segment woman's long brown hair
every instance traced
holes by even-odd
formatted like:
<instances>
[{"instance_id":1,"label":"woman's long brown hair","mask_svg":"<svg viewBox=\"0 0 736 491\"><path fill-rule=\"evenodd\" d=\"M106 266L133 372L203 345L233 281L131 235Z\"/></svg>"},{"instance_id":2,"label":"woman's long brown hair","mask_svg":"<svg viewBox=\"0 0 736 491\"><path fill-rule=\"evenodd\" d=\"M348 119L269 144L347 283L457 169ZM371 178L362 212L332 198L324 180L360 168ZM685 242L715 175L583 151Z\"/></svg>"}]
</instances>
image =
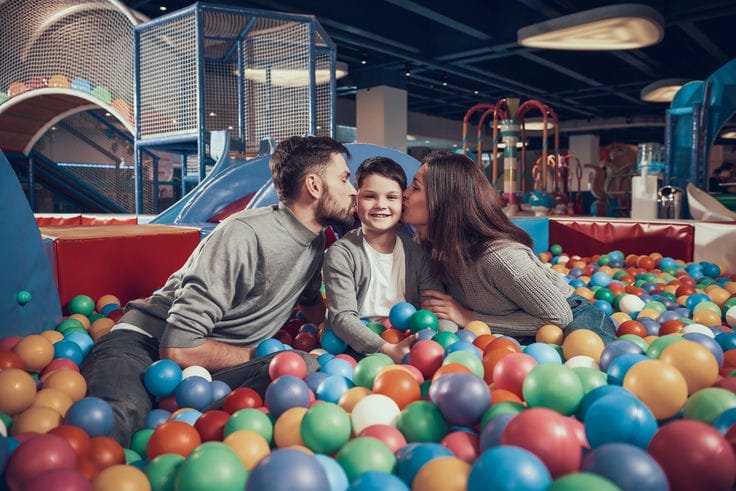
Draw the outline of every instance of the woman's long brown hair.
<instances>
[{"instance_id":1,"label":"woman's long brown hair","mask_svg":"<svg viewBox=\"0 0 736 491\"><path fill-rule=\"evenodd\" d=\"M422 237L422 241L430 256L433 271L445 282L454 282L467 269L470 263L478 259L491 244L499 240L510 240L532 247L532 241L529 235L510 221L501 208L498 196L486 177L474 162L464 155L447 152L432 152L425 157L422 163L428 166L423 180L426 187L428 210L428 224L426 237Z\"/></svg>"}]
</instances>

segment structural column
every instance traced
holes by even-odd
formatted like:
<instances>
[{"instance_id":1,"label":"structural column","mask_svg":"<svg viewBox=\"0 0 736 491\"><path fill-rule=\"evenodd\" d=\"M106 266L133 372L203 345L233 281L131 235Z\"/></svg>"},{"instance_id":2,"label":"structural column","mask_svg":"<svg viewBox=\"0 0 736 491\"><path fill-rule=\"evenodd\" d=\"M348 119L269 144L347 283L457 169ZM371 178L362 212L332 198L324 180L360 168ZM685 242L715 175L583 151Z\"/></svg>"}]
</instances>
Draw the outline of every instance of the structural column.
<instances>
[{"instance_id":1,"label":"structural column","mask_svg":"<svg viewBox=\"0 0 736 491\"><path fill-rule=\"evenodd\" d=\"M407 148L406 142L407 128L407 94L406 90L383 85L369 88L358 89L356 99L356 113L357 141L363 143L369 143L383 146L406 152Z\"/></svg>"}]
</instances>

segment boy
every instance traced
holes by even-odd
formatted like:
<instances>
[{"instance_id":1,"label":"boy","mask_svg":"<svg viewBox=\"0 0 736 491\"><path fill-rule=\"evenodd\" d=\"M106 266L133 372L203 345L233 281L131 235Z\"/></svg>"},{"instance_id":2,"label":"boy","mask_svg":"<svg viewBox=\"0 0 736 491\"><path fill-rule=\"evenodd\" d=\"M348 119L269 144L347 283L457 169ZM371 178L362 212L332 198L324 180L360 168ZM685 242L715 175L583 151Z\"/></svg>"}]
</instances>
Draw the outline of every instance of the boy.
<instances>
[{"instance_id":1,"label":"boy","mask_svg":"<svg viewBox=\"0 0 736 491\"><path fill-rule=\"evenodd\" d=\"M420 290L443 289L441 283L430 274L428 262L422 248L407 235L397 230L402 212L402 197L408 180L400 165L387 157L375 157L363 161L355 173L358 190L357 214L361 224L360 228L350 231L327 250L323 270L328 307L328 322L333 331L354 350L361 354L382 352L400 364L417 336L409 336L397 344L388 343L361 322L361 318L386 317L394 303L405 301L416 305L420 304ZM441 320L440 330L457 330L455 323Z\"/></svg>"}]
</instances>

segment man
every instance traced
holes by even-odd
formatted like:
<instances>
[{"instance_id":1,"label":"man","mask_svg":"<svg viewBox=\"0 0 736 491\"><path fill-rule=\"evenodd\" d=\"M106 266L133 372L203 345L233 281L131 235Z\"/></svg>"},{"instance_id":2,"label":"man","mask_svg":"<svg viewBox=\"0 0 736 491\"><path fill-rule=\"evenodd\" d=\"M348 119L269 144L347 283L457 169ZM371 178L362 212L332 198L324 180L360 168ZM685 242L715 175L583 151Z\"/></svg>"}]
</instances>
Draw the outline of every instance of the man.
<instances>
[{"instance_id":1,"label":"man","mask_svg":"<svg viewBox=\"0 0 736 491\"><path fill-rule=\"evenodd\" d=\"M279 143L269 163L280 202L278 206L240 212L225 220L195 250L180 270L172 274L164 286L149 298L130 302L124 315L108 335L100 339L83 364L82 372L88 384L88 395L104 398L113 408L117 422L111 436L126 447L132 433L140 428L153 403L142 383L142 376L149 365L161 357L171 359L183 367L199 365L213 372L213 377L234 386L246 384L262 390L268 382L267 368L270 358L254 359L254 345L278 332L297 303L310 322L319 323L324 317L325 308L319 291L324 244L323 229L326 225L352 223L356 191L349 180L349 172L345 159L350 154L343 145L328 137L293 137ZM314 359L306 355L313 368Z\"/></svg>"}]
</instances>

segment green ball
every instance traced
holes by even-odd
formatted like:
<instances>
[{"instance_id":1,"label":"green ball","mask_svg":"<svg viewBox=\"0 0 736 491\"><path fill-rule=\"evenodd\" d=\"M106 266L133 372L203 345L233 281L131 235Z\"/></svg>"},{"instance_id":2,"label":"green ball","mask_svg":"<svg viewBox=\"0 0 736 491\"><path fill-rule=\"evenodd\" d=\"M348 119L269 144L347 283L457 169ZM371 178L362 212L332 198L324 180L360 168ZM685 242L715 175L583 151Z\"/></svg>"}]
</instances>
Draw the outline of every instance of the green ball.
<instances>
[{"instance_id":1,"label":"green ball","mask_svg":"<svg viewBox=\"0 0 736 491\"><path fill-rule=\"evenodd\" d=\"M618 340L624 340L632 342L640 347L645 354L650 345L642 338L636 335L632 334L623 334L625 335L619 336Z\"/></svg>"},{"instance_id":2,"label":"green ball","mask_svg":"<svg viewBox=\"0 0 736 491\"><path fill-rule=\"evenodd\" d=\"M451 345L460 340L456 334L449 331L440 331L431 338L434 341L440 344L445 350Z\"/></svg>"},{"instance_id":3,"label":"green ball","mask_svg":"<svg viewBox=\"0 0 736 491\"><path fill-rule=\"evenodd\" d=\"M658 301L650 301L645 304L644 308L647 309L652 309L660 313L660 314L664 313L667 309L666 309L665 305Z\"/></svg>"},{"instance_id":4,"label":"green ball","mask_svg":"<svg viewBox=\"0 0 736 491\"><path fill-rule=\"evenodd\" d=\"M14 421L13 420L9 415L3 412L0 412L0 420L4 423L5 427L7 430L7 434L10 435L11 433L11 429Z\"/></svg>"},{"instance_id":5,"label":"green ball","mask_svg":"<svg viewBox=\"0 0 736 491\"><path fill-rule=\"evenodd\" d=\"M126 465L142 460L142 458L140 454L129 448L125 448L124 451L125 458L126 462Z\"/></svg>"},{"instance_id":6,"label":"green ball","mask_svg":"<svg viewBox=\"0 0 736 491\"><path fill-rule=\"evenodd\" d=\"M32 298L31 293L26 290L21 290L17 292L16 299L18 304L22 306L24 306L30 302Z\"/></svg>"},{"instance_id":7,"label":"green ball","mask_svg":"<svg viewBox=\"0 0 736 491\"><path fill-rule=\"evenodd\" d=\"M408 325L409 329L414 333L426 328L436 331L438 330L438 318L433 312L423 309L418 310L410 317Z\"/></svg>"},{"instance_id":8,"label":"green ball","mask_svg":"<svg viewBox=\"0 0 736 491\"><path fill-rule=\"evenodd\" d=\"M245 489L248 473L241 461L232 449L223 443L211 441L202 444L193 450L181 467L176 479L176 491L206 491L210 490L227 491L241 491Z\"/></svg>"},{"instance_id":9,"label":"green ball","mask_svg":"<svg viewBox=\"0 0 736 491\"><path fill-rule=\"evenodd\" d=\"M394 364L392 359L388 356L382 353L377 353L369 355L358 362L353 373L353 381L355 385L367 388L372 389L375 377L384 368Z\"/></svg>"},{"instance_id":10,"label":"green ball","mask_svg":"<svg viewBox=\"0 0 736 491\"><path fill-rule=\"evenodd\" d=\"M675 294L668 292L662 292L658 294L659 296L667 298L672 301L676 301L676 297Z\"/></svg>"},{"instance_id":11,"label":"green ball","mask_svg":"<svg viewBox=\"0 0 736 491\"><path fill-rule=\"evenodd\" d=\"M176 478L181 467L186 459L182 456L178 454L162 454L146 464L144 471L151 485L152 491L175 491Z\"/></svg>"},{"instance_id":12,"label":"green ball","mask_svg":"<svg viewBox=\"0 0 736 491\"><path fill-rule=\"evenodd\" d=\"M589 367L577 367L572 369L573 371L578 377L582 383L584 396L586 394L595 388L607 385L607 374L597 369Z\"/></svg>"},{"instance_id":13,"label":"green ball","mask_svg":"<svg viewBox=\"0 0 736 491\"><path fill-rule=\"evenodd\" d=\"M438 442L448 433L448 426L438 407L429 401L415 401L404 408L399 415L396 426L405 437L408 442Z\"/></svg>"},{"instance_id":14,"label":"green ball","mask_svg":"<svg viewBox=\"0 0 736 491\"><path fill-rule=\"evenodd\" d=\"M613 292L607 288L602 287L595 291L595 298L599 300L603 300L609 303L613 303L615 296Z\"/></svg>"},{"instance_id":15,"label":"green ball","mask_svg":"<svg viewBox=\"0 0 736 491\"><path fill-rule=\"evenodd\" d=\"M613 301L612 304L615 310L618 310L619 308L620 301L623 297L627 295L626 293L622 293L615 296Z\"/></svg>"},{"instance_id":16,"label":"green ball","mask_svg":"<svg viewBox=\"0 0 736 491\"><path fill-rule=\"evenodd\" d=\"M724 412L729 409L736 407L736 395L730 391L722 388L711 387L697 391L689 397L684 407L684 418L698 420L710 425Z\"/></svg>"},{"instance_id":17,"label":"green ball","mask_svg":"<svg viewBox=\"0 0 736 491\"><path fill-rule=\"evenodd\" d=\"M526 408L523 404L511 401L502 401L494 404L485 412L481 420L481 428L484 428L492 419L501 414L518 414Z\"/></svg>"},{"instance_id":18,"label":"green ball","mask_svg":"<svg viewBox=\"0 0 736 491\"><path fill-rule=\"evenodd\" d=\"M269 416L257 409L251 408L246 408L237 411L231 415L224 428L223 436L226 437L238 430L249 430L254 431L262 436L271 445L273 434L273 424Z\"/></svg>"},{"instance_id":19,"label":"green ball","mask_svg":"<svg viewBox=\"0 0 736 491\"><path fill-rule=\"evenodd\" d=\"M429 391L431 384L431 380L424 380L420 385L420 395L421 399L425 399L425 400L429 398Z\"/></svg>"},{"instance_id":20,"label":"green ball","mask_svg":"<svg viewBox=\"0 0 736 491\"><path fill-rule=\"evenodd\" d=\"M370 471L392 473L396 464L396 457L389 447L380 440L368 437L361 437L351 440L341 448L335 459L345 472L350 483L363 474Z\"/></svg>"},{"instance_id":21,"label":"green ball","mask_svg":"<svg viewBox=\"0 0 736 491\"><path fill-rule=\"evenodd\" d=\"M97 312L93 312L88 318L90 322L91 323L93 323L97 320L101 318L104 318L105 316Z\"/></svg>"},{"instance_id":22,"label":"green ball","mask_svg":"<svg viewBox=\"0 0 736 491\"><path fill-rule=\"evenodd\" d=\"M81 314L87 316L91 315L95 308L95 304L91 297L84 295L78 295L73 298L69 302L67 307L70 314Z\"/></svg>"},{"instance_id":23,"label":"green ball","mask_svg":"<svg viewBox=\"0 0 736 491\"><path fill-rule=\"evenodd\" d=\"M674 343L685 341L684 337L671 334L660 337L653 341L649 347L646 352L646 356L651 359L658 359L661 355L665 348Z\"/></svg>"},{"instance_id":24,"label":"green ball","mask_svg":"<svg viewBox=\"0 0 736 491\"><path fill-rule=\"evenodd\" d=\"M613 279L618 280L622 277L627 275L628 274L626 271L620 270L622 271L618 271L613 275Z\"/></svg>"},{"instance_id":25,"label":"green ball","mask_svg":"<svg viewBox=\"0 0 736 491\"><path fill-rule=\"evenodd\" d=\"M381 335L385 330L386 329L384 325L379 322L373 321L366 323L366 327L375 333L379 335Z\"/></svg>"},{"instance_id":26,"label":"green ball","mask_svg":"<svg viewBox=\"0 0 736 491\"><path fill-rule=\"evenodd\" d=\"M134 433L131 438L130 449L145 459L147 458L147 449L148 443L155 429L148 428L144 428Z\"/></svg>"},{"instance_id":27,"label":"green ball","mask_svg":"<svg viewBox=\"0 0 736 491\"><path fill-rule=\"evenodd\" d=\"M731 298L726 301L723 306L723 310L726 311L730 309L731 307L736 306L736 297L732 298Z\"/></svg>"},{"instance_id":28,"label":"green ball","mask_svg":"<svg viewBox=\"0 0 736 491\"><path fill-rule=\"evenodd\" d=\"M587 472L575 472L577 473L568 474L555 480L546 491L587 491L591 490L602 491L619 491L620 488L607 479L599 475Z\"/></svg>"},{"instance_id":29,"label":"green ball","mask_svg":"<svg viewBox=\"0 0 736 491\"><path fill-rule=\"evenodd\" d=\"M64 319L56 326L56 330L63 334L65 337L73 332L79 332L86 333L84 326L79 320L75 319Z\"/></svg>"},{"instance_id":30,"label":"green ball","mask_svg":"<svg viewBox=\"0 0 736 491\"><path fill-rule=\"evenodd\" d=\"M343 408L333 403L323 402L314 405L305 413L300 426L301 437L307 447L317 453L332 455L347 443L351 435L351 423L350 418Z\"/></svg>"},{"instance_id":31,"label":"green ball","mask_svg":"<svg viewBox=\"0 0 736 491\"><path fill-rule=\"evenodd\" d=\"M542 364L536 366L527 374L522 387L523 398L527 403L529 407L547 407L567 416L574 414L580 404L584 394L583 383L573 370L566 366L557 364Z\"/></svg>"},{"instance_id":32,"label":"green ball","mask_svg":"<svg viewBox=\"0 0 736 491\"><path fill-rule=\"evenodd\" d=\"M452 363L458 363L465 366L470 369L473 374L483 379L484 375L484 367L481 358L475 354L469 351L456 351L446 356L441 365L446 365Z\"/></svg>"},{"instance_id":33,"label":"green ball","mask_svg":"<svg viewBox=\"0 0 736 491\"><path fill-rule=\"evenodd\" d=\"M599 257L598 262L599 265L606 265L610 264L611 259L610 258L608 255L604 254Z\"/></svg>"},{"instance_id":34,"label":"green ball","mask_svg":"<svg viewBox=\"0 0 736 491\"><path fill-rule=\"evenodd\" d=\"M558 244L554 244L550 247L550 251L554 256L558 256L562 254L563 250L562 246Z\"/></svg>"}]
</instances>

